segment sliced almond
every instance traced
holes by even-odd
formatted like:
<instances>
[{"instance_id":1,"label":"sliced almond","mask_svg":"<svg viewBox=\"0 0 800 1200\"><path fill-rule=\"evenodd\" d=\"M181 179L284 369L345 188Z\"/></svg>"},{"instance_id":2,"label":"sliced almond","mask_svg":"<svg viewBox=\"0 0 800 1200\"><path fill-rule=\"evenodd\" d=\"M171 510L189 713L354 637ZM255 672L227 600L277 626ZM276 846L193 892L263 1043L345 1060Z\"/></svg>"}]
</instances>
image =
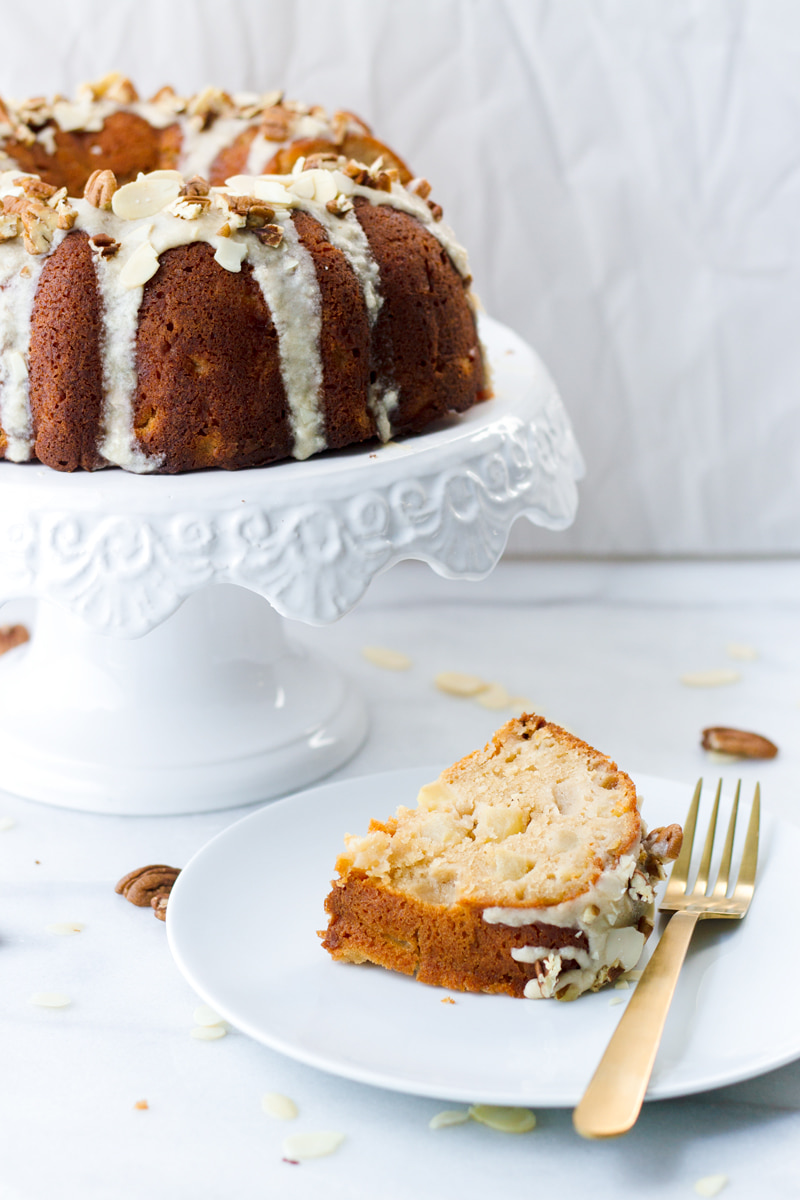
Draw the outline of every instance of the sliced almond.
<instances>
[{"instance_id":1,"label":"sliced almond","mask_svg":"<svg viewBox=\"0 0 800 1200\"><path fill-rule=\"evenodd\" d=\"M0 832L10 831L15 825L15 819L9 816L0 816Z\"/></svg>"},{"instance_id":2,"label":"sliced almond","mask_svg":"<svg viewBox=\"0 0 800 1200\"><path fill-rule=\"evenodd\" d=\"M436 686L439 690L449 694L467 697L474 696L489 686L486 682L477 676L453 671L446 671L437 674L434 681Z\"/></svg>"},{"instance_id":3,"label":"sliced almond","mask_svg":"<svg viewBox=\"0 0 800 1200\"><path fill-rule=\"evenodd\" d=\"M490 683L474 697L478 703L487 709L498 710L510 706L511 697L508 691L502 684L496 683Z\"/></svg>"},{"instance_id":4,"label":"sliced almond","mask_svg":"<svg viewBox=\"0 0 800 1200\"><path fill-rule=\"evenodd\" d=\"M344 1140L345 1135L341 1133L332 1131L319 1131L292 1135L283 1140L282 1147L284 1156L290 1160L299 1161L305 1159L323 1157L335 1152Z\"/></svg>"},{"instance_id":5,"label":"sliced almond","mask_svg":"<svg viewBox=\"0 0 800 1200\"><path fill-rule=\"evenodd\" d=\"M412 661L406 654L383 646L367 645L362 648L362 656L374 665L384 669L398 671L407 670L412 666Z\"/></svg>"},{"instance_id":6,"label":"sliced almond","mask_svg":"<svg viewBox=\"0 0 800 1200\"><path fill-rule=\"evenodd\" d=\"M134 220L154 215L177 199L183 184L182 176L174 172L151 172L150 174L140 175L138 179L117 189L111 198L111 208L115 215L125 220Z\"/></svg>"},{"instance_id":7,"label":"sliced almond","mask_svg":"<svg viewBox=\"0 0 800 1200\"><path fill-rule=\"evenodd\" d=\"M710 727L703 730L701 744L704 749L731 756L747 758L767 759L774 758L778 752L778 747L764 736L751 732L728 727Z\"/></svg>"},{"instance_id":8,"label":"sliced almond","mask_svg":"<svg viewBox=\"0 0 800 1200\"><path fill-rule=\"evenodd\" d=\"M444 1110L434 1115L429 1122L429 1128L432 1130L451 1127L467 1123L470 1118L470 1111L466 1110Z\"/></svg>"},{"instance_id":9,"label":"sliced almond","mask_svg":"<svg viewBox=\"0 0 800 1200\"><path fill-rule=\"evenodd\" d=\"M726 653L731 658L742 661L754 661L759 657L757 649L750 645L742 643L729 643L726 647Z\"/></svg>"},{"instance_id":10,"label":"sliced almond","mask_svg":"<svg viewBox=\"0 0 800 1200\"><path fill-rule=\"evenodd\" d=\"M133 251L121 271L119 278L123 287L128 288L143 286L158 270L159 262L158 256L150 241L144 241Z\"/></svg>"},{"instance_id":11,"label":"sliced almond","mask_svg":"<svg viewBox=\"0 0 800 1200\"><path fill-rule=\"evenodd\" d=\"M35 1006L51 1008L60 1008L68 1006L71 1002L70 997L65 994L56 992L35 992L30 997L30 1002Z\"/></svg>"},{"instance_id":12,"label":"sliced almond","mask_svg":"<svg viewBox=\"0 0 800 1200\"><path fill-rule=\"evenodd\" d=\"M224 1024L224 1020L214 1009L207 1005L203 1004L195 1008L193 1014L193 1019L196 1026L211 1027Z\"/></svg>"},{"instance_id":13,"label":"sliced almond","mask_svg":"<svg viewBox=\"0 0 800 1200\"><path fill-rule=\"evenodd\" d=\"M45 927L48 933L61 936L67 936L76 934L82 932L84 928L84 924L77 922L59 922L50 924Z\"/></svg>"},{"instance_id":14,"label":"sliced almond","mask_svg":"<svg viewBox=\"0 0 800 1200\"><path fill-rule=\"evenodd\" d=\"M530 1109L519 1107L510 1107L478 1104L469 1107L469 1115L475 1120L501 1132L514 1133L524 1133L533 1130L536 1125L536 1116Z\"/></svg>"},{"instance_id":15,"label":"sliced almond","mask_svg":"<svg viewBox=\"0 0 800 1200\"><path fill-rule=\"evenodd\" d=\"M289 1097L280 1093L272 1092L263 1095L261 1099L261 1108L267 1115L280 1120L294 1120L298 1115L298 1108L294 1101Z\"/></svg>"},{"instance_id":16,"label":"sliced almond","mask_svg":"<svg viewBox=\"0 0 800 1200\"><path fill-rule=\"evenodd\" d=\"M214 259L222 267L232 273L237 273L241 271L241 265L247 251L246 244L234 241L230 236L223 236L217 241Z\"/></svg>"},{"instance_id":17,"label":"sliced almond","mask_svg":"<svg viewBox=\"0 0 800 1200\"><path fill-rule=\"evenodd\" d=\"M694 1188L695 1193L704 1197L712 1197L718 1195L723 1189L729 1181L727 1176L722 1174L716 1174L704 1177L696 1181Z\"/></svg>"},{"instance_id":18,"label":"sliced almond","mask_svg":"<svg viewBox=\"0 0 800 1200\"><path fill-rule=\"evenodd\" d=\"M227 1035L227 1027L221 1024L217 1024L212 1026L197 1026L191 1029L190 1036L197 1040L217 1040Z\"/></svg>"},{"instance_id":19,"label":"sliced almond","mask_svg":"<svg viewBox=\"0 0 800 1200\"><path fill-rule=\"evenodd\" d=\"M685 673L680 676L680 682L686 686L695 687L713 687L729 685L739 681L742 677L738 671L727 668L722 668L703 671Z\"/></svg>"}]
</instances>

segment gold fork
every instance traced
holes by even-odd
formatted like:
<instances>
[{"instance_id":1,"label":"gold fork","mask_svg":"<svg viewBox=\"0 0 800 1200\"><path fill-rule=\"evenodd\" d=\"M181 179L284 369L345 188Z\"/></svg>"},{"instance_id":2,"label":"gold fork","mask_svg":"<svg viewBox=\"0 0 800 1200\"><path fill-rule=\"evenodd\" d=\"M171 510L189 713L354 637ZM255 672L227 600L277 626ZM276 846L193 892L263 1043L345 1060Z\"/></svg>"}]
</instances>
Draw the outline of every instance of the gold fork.
<instances>
[{"instance_id":1,"label":"gold fork","mask_svg":"<svg viewBox=\"0 0 800 1200\"><path fill-rule=\"evenodd\" d=\"M760 800L760 785L756 785L739 871L732 894L728 897L729 879L741 786L738 782L714 889L708 890L722 780L718 787L694 887L688 891L688 878L703 779L698 782L686 819L682 849L673 867L660 911L673 913L595 1072L572 1118L577 1132L586 1138L607 1138L624 1134L634 1125L642 1105L678 976L697 922L706 918L741 919L748 910L754 891L758 851Z\"/></svg>"}]
</instances>

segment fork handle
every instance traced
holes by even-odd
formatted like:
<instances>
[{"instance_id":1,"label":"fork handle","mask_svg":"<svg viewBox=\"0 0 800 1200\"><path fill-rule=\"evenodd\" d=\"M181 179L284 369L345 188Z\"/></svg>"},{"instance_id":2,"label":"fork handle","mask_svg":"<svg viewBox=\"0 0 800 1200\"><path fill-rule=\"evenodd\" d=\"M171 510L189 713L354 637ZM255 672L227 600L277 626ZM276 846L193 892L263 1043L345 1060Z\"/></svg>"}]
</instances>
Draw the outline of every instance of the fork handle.
<instances>
[{"instance_id":1,"label":"fork handle","mask_svg":"<svg viewBox=\"0 0 800 1200\"><path fill-rule=\"evenodd\" d=\"M573 1115L574 1126L581 1136L594 1139L618 1136L628 1131L637 1120L652 1071L667 1015L690 941L700 915L696 912L678 911L670 919L587 1088Z\"/></svg>"}]
</instances>

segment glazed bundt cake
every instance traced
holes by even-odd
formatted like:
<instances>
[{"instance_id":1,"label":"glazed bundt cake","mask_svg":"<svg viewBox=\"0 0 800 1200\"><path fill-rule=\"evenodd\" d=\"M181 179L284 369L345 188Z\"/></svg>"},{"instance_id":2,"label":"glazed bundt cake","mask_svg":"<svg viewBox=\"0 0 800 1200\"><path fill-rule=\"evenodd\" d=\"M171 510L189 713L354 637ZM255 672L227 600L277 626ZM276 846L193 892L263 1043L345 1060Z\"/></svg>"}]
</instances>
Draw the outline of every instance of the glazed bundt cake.
<instances>
[{"instance_id":1,"label":"glazed bundt cake","mask_svg":"<svg viewBox=\"0 0 800 1200\"><path fill-rule=\"evenodd\" d=\"M333 152L369 165L380 157L385 165L396 169L403 184L412 178L407 166L389 148L373 137L370 128L354 113L339 111L329 115L323 108L286 99L282 92L230 94L212 86L195 95L180 96L168 85L147 100L141 100L133 83L116 71L79 88L75 99L37 97L18 103L0 100L0 169L35 174L57 188L65 187L69 195L80 196L91 174L99 167L112 170L120 184L132 181L139 174L161 169L178 169L188 178L198 173L215 186L233 174L289 173L298 157Z\"/></svg>"},{"instance_id":2,"label":"glazed bundt cake","mask_svg":"<svg viewBox=\"0 0 800 1200\"><path fill-rule=\"evenodd\" d=\"M206 129L199 97L183 106L198 139L217 129L212 145L186 144L186 123L158 126L147 107L115 94L119 84L85 100L81 128L55 103L24 125L36 144L19 128L20 110L5 110L12 132L4 147L24 167L26 146L41 174L21 174L18 167L0 174L0 456L17 463L35 459L63 472L116 465L131 471L173 473L208 467L239 469L420 430L447 413L464 411L487 393L465 254L444 222L424 180L412 180L384 154L366 165L346 153L379 147L349 114L339 114L322 137L319 112L262 100L255 116L217 114ZM226 174L233 164L259 165L266 118L302 141L281 143L276 161L288 174ZM227 175L222 185L162 165L164 157L144 151L154 130L162 147L171 128L173 159L194 168L214 154L210 176ZM80 199L71 198L64 182L77 138L83 169L96 163ZM135 153L117 146L118 116L148 124ZM236 137L220 137L219 124L226 121L240 130Z\"/></svg>"},{"instance_id":3,"label":"glazed bundt cake","mask_svg":"<svg viewBox=\"0 0 800 1200\"><path fill-rule=\"evenodd\" d=\"M372 821L366 836L348 835L336 866L338 874L325 904L330 920L322 944L336 960L353 963L371 962L450 989L568 1000L602 985L635 966L652 925L654 886L663 875L663 862L680 852L681 831L678 825L646 832L638 810L635 786L610 759L541 716L525 714L502 727L484 749L461 760L420 791L415 809L402 807L387 822Z\"/></svg>"}]
</instances>

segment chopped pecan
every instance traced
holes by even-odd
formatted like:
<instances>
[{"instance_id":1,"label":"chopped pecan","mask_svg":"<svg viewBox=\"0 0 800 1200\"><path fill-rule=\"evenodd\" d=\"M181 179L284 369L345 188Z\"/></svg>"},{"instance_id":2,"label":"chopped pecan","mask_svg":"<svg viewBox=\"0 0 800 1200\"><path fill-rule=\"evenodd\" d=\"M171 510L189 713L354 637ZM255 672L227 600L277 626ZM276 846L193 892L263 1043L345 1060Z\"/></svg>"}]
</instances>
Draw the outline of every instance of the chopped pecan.
<instances>
[{"instance_id":1,"label":"chopped pecan","mask_svg":"<svg viewBox=\"0 0 800 1200\"><path fill-rule=\"evenodd\" d=\"M337 166L345 161L339 154L332 152L325 152L321 151L306 156L303 165L303 171L307 171L322 168L329 169L333 166Z\"/></svg>"},{"instance_id":2,"label":"chopped pecan","mask_svg":"<svg viewBox=\"0 0 800 1200\"><path fill-rule=\"evenodd\" d=\"M726 727L710 727L702 730L702 748L739 757L765 759L774 758L778 752L778 746L764 736L752 732Z\"/></svg>"},{"instance_id":3,"label":"chopped pecan","mask_svg":"<svg viewBox=\"0 0 800 1200\"><path fill-rule=\"evenodd\" d=\"M275 215L274 210L267 205L261 200L253 196L230 196L228 200L230 211L244 217L246 228L260 229L272 221Z\"/></svg>"},{"instance_id":4,"label":"chopped pecan","mask_svg":"<svg viewBox=\"0 0 800 1200\"><path fill-rule=\"evenodd\" d=\"M643 848L648 855L663 861L671 861L677 858L680 852L683 838L683 832L681 826L676 823L665 827L658 827L649 831L643 839Z\"/></svg>"},{"instance_id":5,"label":"chopped pecan","mask_svg":"<svg viewBox=\"0 0 800 1200\"><path fill-rule=\"evenodd\" d=\"M98 253L100 257L105 258L113 257L118 251L120 247L120 243L107 234L103 233L94 234L90 239L90 244Z\"/></svg>"},{"instance_id":6,"label":"chopped pecan","mask_svg":"<svg viewBox=\"0 0 800 1200\"><path fill-rule=\"evenodd\" d=\"M139 98L137 90L129 78L116 71L108 73L99 79L83 84L80 90L84 94L88 93L93 100L106 99L121 104L128 104L136 102Z\"/></svg>"},{"instance_id":7,"label":"chopped pecan","mask_svg":"<svg viewBox=\"0 0 800 1200\"><path fill-rule=\"evenodd\" d=\"M428 207L430 208L434 220L437 221L441 220L443 213L442 207L437 203L430 200L427 200Z\"/></svg>"},{"instance_id":8,"label":"chopped pecan","mask_svg":"<svg viewBox=\"0 0 800 1200\"><path fill-rule=\"evenodd\" d=\"M7 625L0 627L0 655L4 654L15 647L28 641L30 636L27 628L21 624Z\"/></svg>"},{"instance_id":9,"label":"chopped pecan","mask_svg":"<svg viewBox=\"0 0 800 1200\"><path fill-rule=\"evenodd\" d=\"M268 224L256 230L256 235L262 243L273 248L277 247L281 244L283 237L283 227L278 224Z\"/></svg>"},{"instance_id":10,"label":"chopped pecan","mask_svg":"<svg viewBox=\"0 0 800 1200\"><path fill-rule=\"evenodd\" d=\"M185 182L179 193L180 196L195 199L208 197L210 190L210 185L205 179L198 175L194 175L192 178Z\"/></svg>"},{"instance_id":11,"label":"chopped pecan","mask_svg":"<svg viewBox=\"0 0 800 1200\"><path fill-rule=\"evenodd\" d=\"M40 200L50 200L60 190L47 183L37 175L15 177L13 181L14 185L21 187L25 196ZM62 189L63 195L66 195L66 190Z\"/></svg>"},{"instance_id":12,"label":"chopped pecan","mask_svg":"<svg viewBox=\"0 0 800 1200\"><path fill-rule=\"evenodd\" d=\"M325 206L328 211L335 215L343 216L354 208L353 204L349 197L339 193L336 197L328 201Z\"/></svg>"},{"instance_id":13,"label":"chopped pecan","mask_svg":"<svg viewBox=\"0 0 800 1200\"><path fill-rule=\"evenodd\" d=\"M426 199L430 196L431 184L425 178L416 178L408 184L408 190L413 192L421 198Z\"/></svg>"},{"instance_id":14,"label":"chopped pecan","mask_svg":"<svg viewBox=\"0 0 800 1200\"><path fill-rule=\"evenodd\" d=\"M0 216L0 242L4 242L12 239L20 235L22 229L19 215L16 213L9 213L3 212Z\"/></svg>"},{"instance_id":15,"label":"chopped pecan","mask_svg":"<svg viewBox=\"0 0 800 1200\"><path fill-rule=\"evenodd\" d=\"M110 211L112 207L112 199L118 187L116 176L111 170L97 169L90 175L84 189L84 197L93 207L106 211Z\"/></svg>"},{"instance_id":16,"label":"chopped pecan","mask_svg":"<svg viewBox=\"0 0 800 1200\"><path fill-rule=\"evenodd\" d=\"M260 127L260 133L266 140L282 142L288 140L293 117L291 113L281 104L276 104L264 112Z\"/></svg>"},{"instance_id":17,"label":"chopped pecan","mask_svg":"<svg viewBox=\"0 0 800 1200\"><path fill-rule=\"evenodd\" d=\"M160 864L143 867L131 872L118 881L114 889L136 906L153 908L156 916L164 920L167 901L175 881L180 873L179 869ZM163 905L158 905L158 900L163 900ZM163 908L164 915L160 914Z\"/></svg>"},{"instance_id":18,"label":"chopped pecan","mask_svg":"<svg viewBox=\"0 0 800 1200\"><path fill-rule=\"evenodd\" d=\"M201 131L207 129L217 117L233 111L235 106L231 96L222 90L212 87L207 87L201 92L189 99L186 106L186 111Z\"/></svg>"},{"instance_id":19,"label":"chopped pecan","mask_svg":"<svg viewBox=\"0 0 800 1200\"><path fill-rule=\"evenodd\" d=\"M343 167L343 173L353 180L358 185L365 186L369 186L370 182L370 174L368 169L365 165L354 160L349 160Z\"/></svg>"}]
</instances>

